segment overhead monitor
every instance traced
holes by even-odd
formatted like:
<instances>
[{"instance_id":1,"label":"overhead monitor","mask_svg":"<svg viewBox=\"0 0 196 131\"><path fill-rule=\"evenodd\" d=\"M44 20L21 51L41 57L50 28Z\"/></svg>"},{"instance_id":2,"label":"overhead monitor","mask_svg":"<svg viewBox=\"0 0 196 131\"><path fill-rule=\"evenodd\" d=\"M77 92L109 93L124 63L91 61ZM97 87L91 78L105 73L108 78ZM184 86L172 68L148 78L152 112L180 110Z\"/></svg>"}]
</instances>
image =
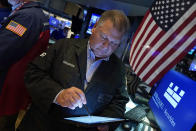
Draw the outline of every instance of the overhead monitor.
<instances>
[{"instance_id":1,"label":"overhead monitor","mask_svg":"<svg viewBox=\"0 0 196 131\"><path fill-rule=\"evenodd\" d=\"M59 25L59 20L52 16L50 16L49 20L49 24L55 27L58 27Z\"/></svg>"},{"instance_id":2,"label":"overhead monitor","mask_svg":"<svg viewBox=\"0 0 196 131\"><path fill-rule=\"evenodd\" d=\"M93 27L100 17L100 15L93 13L92 12L91 18L89 23L88 28L86 32L88 34L92 34L92 32L91 32Z\"/></svg>"}]
</instances>

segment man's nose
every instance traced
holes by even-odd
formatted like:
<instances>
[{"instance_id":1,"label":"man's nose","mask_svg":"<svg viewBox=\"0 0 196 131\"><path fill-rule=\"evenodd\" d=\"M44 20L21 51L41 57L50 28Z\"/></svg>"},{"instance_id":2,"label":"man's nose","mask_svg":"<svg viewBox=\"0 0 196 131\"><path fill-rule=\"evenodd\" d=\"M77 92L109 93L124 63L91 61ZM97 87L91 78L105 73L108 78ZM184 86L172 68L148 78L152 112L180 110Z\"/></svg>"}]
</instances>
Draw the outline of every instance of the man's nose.
<instances>
[{"instance_id":1,"label":"man's nose","mask_svg":"<svg viewBox=\"0 0 196 131\"><path fill-rule=\"evenodd\" d=\"M108 48L108 47L110 43L108 39L106 39L103 43L103 48Z\"/></svg>"}]
</instances>

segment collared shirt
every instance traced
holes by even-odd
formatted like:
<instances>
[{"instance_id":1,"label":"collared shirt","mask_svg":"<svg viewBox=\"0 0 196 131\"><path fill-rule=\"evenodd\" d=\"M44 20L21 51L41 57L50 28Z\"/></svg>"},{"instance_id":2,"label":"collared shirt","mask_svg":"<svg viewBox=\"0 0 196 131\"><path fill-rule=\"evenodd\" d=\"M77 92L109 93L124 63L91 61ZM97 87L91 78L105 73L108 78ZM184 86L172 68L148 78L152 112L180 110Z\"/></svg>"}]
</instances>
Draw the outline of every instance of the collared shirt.
<instances>
[{"instance_id":1,"label":"collared shirt","mask_svg":"<svg viewBox=\"0 0 196 131\"><path fill-rule=\"evenodd\" d=\"M84 88L85 91L87 87L87 83L88 83L90 82L93 75L96 70L99 66L103 60L106 61L110 60L109 59L109 57L97 60L95 60L95 55L91 49L90 46L89 42L88 41L87 50L87 63L86 78Z\"/></svg>"},{"instance_id":2,"label":"collared shirt","mask_svg":"<svg viewBox=\"0 0 196 131\"><path fill-rule=\"evenodd\" d=\"M13 6L12 7L12 11L13 11L17 8L22 5L22 2L21 2Z\"/></svg>"}]
</instances>

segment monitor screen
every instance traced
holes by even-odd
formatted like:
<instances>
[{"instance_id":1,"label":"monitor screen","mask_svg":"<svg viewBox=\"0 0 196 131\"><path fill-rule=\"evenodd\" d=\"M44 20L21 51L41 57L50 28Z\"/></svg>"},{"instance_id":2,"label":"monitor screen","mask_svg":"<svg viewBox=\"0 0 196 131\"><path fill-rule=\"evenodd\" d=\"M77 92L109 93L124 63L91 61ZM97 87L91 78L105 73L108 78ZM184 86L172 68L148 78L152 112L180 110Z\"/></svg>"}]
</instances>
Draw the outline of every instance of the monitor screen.
<instances>
[{"instance_id":1,"label":"monitor screen","mask_svg":"<svg viewBox=\"0 0 196 131\"><path fill-rule=\"evenodd\" d=\"M155 91L152 97L149 102L149 104L157 122L161 129L161 130L166 131L176 131L181 130L186 131L191 129L196 121L196 115L195 110L196 112L196 106L195 102L196 98L196 81L194 81L188 77L180 73L173 70L170 70L160 81L160 82Z\"/></svg>"},{"instance_id":2,"label":"monitor screen","mask_svg":"<svg viewBox=\"0 0 196 131\"><path fill-rule=\"evenodd\" d=\"M88 28L86 32L88 34L92 34L92 32L91 31L94 25L98 20L100 17L100 15L93 13L92 12L91 18L89 23Z\"/></svg>"},{"instance_id":3,"label":"monitor screen","mask_svg":"<svg viewBox=\"0 0 196 131\"><path fill-rule=\"evenodd\" d=\"M59 20L55 18L52 16L50 16L49 20L49 24L55 27L58 27L59 25Z\"/></svg>"}]
</instances>

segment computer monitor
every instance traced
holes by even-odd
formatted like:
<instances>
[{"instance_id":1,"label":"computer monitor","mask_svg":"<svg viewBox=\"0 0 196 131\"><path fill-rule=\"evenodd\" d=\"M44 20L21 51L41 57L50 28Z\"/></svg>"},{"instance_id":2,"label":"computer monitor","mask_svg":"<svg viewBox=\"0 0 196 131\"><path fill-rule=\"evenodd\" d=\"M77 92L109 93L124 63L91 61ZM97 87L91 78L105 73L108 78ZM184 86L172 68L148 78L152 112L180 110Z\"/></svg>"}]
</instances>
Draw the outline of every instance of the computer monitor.
<instances>
[{"instance_id":1,"label":"computer monitor","mask_svg":"<svg viewBox=\"0 0 196 131\"><path fill-rule=\"evenodd\" d=\"M100 15L93 13L92 12L91 18L89 23L88 28L86 32L88 34L92 34L92 32L91 31L94 25L98 20L100 17Z\"/></svg>"},{"instance_id":2,"label":"computer monitor","mask_svg":"<svg viewBox=\"0 0 196 131\"><path fill-rule=\"evenodd\" d=\"M55 27L58 27L59 25L59 20L52 16L50 16L49 20L49 24Z\"/></svg>"},{"instance_id":3,"label":"computer monitor","mask_svg":"<svg viewBox=\"0 0 196 131\"><path fill-rule=\"evenodd\" d=\"M176 71L172 70L170 70L160 81L154 93L149 102L150 107L155 117L157 123L161 129L161 130L166 131L186 131L191 130L194 125L196 122L196 106L195 102L196 98L196 81L194 81L188 77Z\"/></svg>"}]
</instances>

